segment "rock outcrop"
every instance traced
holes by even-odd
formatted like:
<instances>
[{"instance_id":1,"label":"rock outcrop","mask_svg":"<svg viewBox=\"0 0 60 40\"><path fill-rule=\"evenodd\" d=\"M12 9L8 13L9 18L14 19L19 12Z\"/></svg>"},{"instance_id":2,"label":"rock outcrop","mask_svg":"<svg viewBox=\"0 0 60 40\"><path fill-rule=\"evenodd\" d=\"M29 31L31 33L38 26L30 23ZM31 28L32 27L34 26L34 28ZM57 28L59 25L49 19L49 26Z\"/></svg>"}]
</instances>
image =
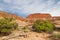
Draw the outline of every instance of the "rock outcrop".
<instances>
[{"instance_id":1,"label":"rock outcrop","mask_svg":"<svg viewBox=\"0 0 60 40\"><path fill-rule=\"evenodd\" d=\"M29 14L31 15L27 16L26 20L29 21L41 20L44 20L52 18L52 16L48 13L35 13L33 14Z\"/></svg>"},{"instance_id":2,"label":"rock outcrop","mask_svg":"<svg viewBox=\"0 0 60 40\"><path fill-rule=\"evenodd\" d=\"M2 12L1 10L0 15L0 17L10 17L14 18L18 20L23 20L21 21L25 20L23 17L19 16L16 15L11 13L6 12Z\"/></svg>"}]
</instances>

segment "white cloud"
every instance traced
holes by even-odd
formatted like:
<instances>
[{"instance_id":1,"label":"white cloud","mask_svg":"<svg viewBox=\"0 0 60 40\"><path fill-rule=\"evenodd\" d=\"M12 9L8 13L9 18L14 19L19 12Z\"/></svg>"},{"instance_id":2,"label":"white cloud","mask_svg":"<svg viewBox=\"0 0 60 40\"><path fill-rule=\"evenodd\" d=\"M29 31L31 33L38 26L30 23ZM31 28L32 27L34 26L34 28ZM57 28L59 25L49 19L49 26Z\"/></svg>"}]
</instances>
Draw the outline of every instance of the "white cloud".
<instances>
[{"instance_id":1,"label":"white cloud","mask_svg":"<svg viewBox=\"0 0 60 40\"><path fill-rule=\"evenodd\" d=\"M60 8L59 10L60 6L60 2L59 1L55 7L55 3L54 5L55 1L56 0L51 1L53 0L49 0L45 3L39 3L39 1L34 1L32 4L28 5L21 6L24 8L23 11L25 13L30 13L28 14L33 13L37 12L36 13L42 12L43 14L43 12L52 14L53 16L58 15L60 15Z\"/></svg>"},{"instance_id":2,"label":"white cloud","mask_svg":"<svg viewBox=\"0 0 60 40\"><path fill-rule=\"evenodd\" d=\"M1 9L0 7L0 11L3 11L2 7Z\"/></svg>"},{"instance_id":3,"label":"white cloud","mask_svg":"<svg viewBox=\"0 0 60 40\"><path fill-rule=\"evenodd\" d=\"M59 0L57 4L60 5L60 1Z\"/></svg>"},{"instance_id":4,"label":"white cloud","mask_svg":"<svg viewBox=\"0 0 60 40\"><path fill-rule=\"evenodd\" d=\"M51 4L53 4L54 2L52 2L52 1L50 2L49 0L47 3L40 3L39 1L36 0L36 1L33 1L33 3L29 5L24 5L22 6L23 7L23 11L24 13L29 12L29 13L35 13L35 12L44 12L47 8L51 7ZM52 3L51 2L52 2ZM51 4L50 4L51 3ZM50 5L49 5L50 4Z\"/></svg>"},{"instance_id":5,"label":"white cloud","mask_svg":"<svg viewBox=\"0 0 60 40\"><path fill-rule=\"evenodd\" d=\"M11 3L13 1L11 0L2 0L6 3Z\"/></svg>"},{"instance_id":6,"label":"white cloud","mask_svg":"<svg viewBox=\"0 0 60 40\"><path fill-rule=\"evenodd\" d=\"M43 12L52 14L53 15L60 15L60 1L57 2L57 4L55 0L46 0L48 1L42 0L4 0L4 2L9 3L12 5L13 4L16 6L10 6L14 9L22 10L20 11L25 14L37 13L42 12L43 14Z\"/></svg>"}]
</instances>

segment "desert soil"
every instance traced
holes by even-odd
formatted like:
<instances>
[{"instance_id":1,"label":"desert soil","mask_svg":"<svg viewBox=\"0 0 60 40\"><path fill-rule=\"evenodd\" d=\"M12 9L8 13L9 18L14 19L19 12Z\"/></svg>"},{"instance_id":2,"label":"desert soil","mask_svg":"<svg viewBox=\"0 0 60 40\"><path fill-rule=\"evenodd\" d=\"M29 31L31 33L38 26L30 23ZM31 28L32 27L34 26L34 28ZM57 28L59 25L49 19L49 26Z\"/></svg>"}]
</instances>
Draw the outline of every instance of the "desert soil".
<instances>
[{"instance_id":1,"label":"desert soil","mask_svg":"<svg viewBox=\"0 0 60 40\"><path fill-rule=\"evenodd\" d=\"M16 31L14 32L8 36L6 36L0 37L0 40L49 40L51 39L47 37L50 35L46 33L42 33L32 32L25 33L20 31Z\"/></svg>"}]
</instances>

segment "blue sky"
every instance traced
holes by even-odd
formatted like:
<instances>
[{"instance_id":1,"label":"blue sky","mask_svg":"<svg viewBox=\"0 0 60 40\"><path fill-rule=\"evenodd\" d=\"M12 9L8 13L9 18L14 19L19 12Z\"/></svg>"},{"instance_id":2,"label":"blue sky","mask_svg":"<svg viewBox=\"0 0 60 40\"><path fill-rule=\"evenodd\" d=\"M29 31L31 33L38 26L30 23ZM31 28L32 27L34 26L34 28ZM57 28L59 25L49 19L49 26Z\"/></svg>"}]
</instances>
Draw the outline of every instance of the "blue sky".
<instances>
[{"instance_id":1,"label":"blue sky","mask_svg":"<svg viewBox=\"0 0 60 40\"><path fill-rule=\"evenodd\" d=\"M60 16L60 0L0 0L0 11L10 12L11 13L19 15L25 17L30 14L35 13L49 13L53 16Z\"/></svg>"}]
</instances>

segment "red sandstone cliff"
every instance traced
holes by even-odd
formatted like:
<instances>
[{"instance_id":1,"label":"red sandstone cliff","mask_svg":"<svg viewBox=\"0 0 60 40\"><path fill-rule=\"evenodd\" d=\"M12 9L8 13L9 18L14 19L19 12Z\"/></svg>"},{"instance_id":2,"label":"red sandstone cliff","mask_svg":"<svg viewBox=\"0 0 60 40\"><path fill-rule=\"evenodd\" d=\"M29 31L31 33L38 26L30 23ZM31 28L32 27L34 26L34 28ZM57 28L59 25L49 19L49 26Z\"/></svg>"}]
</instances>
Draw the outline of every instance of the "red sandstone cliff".
<instances>
[{"instance_id":1,"label":"red sandstone cliff","mask_svg":"<svg viewBox=\"0 0 60 40\"><path fill-rule=\"evenodd\" d=\"M52 18L52 16L48 13L33 13L35 14L30 14L26 19L27 21L36 20L40 19L43 20Z\"/></svg>"},{"instance_id":2,"label":"red sandstone cliff","mask_svg":"<svg viewBox=\"0 0 60 40\"><path fill-rule=\"evenodd\" d=\"M39 13L33 13L35 14L31 14L27 17L28 19L33 18L48 18L52 17L50 14L46 13L47 14L43 13L45 14Z\"/></svg>"},{"instance_id":3,"label":"red sandstone cliff","mask_svg":"<svg viewBox=\"0 0 60 40\"><path fill-rule=\"evenodd\" d=\"M10 17L14 18L18 20L25 20L23 17L15 15L16 14L12 14L7 12L0 12L0 17Z\"/></svg>"}]
</instances>

